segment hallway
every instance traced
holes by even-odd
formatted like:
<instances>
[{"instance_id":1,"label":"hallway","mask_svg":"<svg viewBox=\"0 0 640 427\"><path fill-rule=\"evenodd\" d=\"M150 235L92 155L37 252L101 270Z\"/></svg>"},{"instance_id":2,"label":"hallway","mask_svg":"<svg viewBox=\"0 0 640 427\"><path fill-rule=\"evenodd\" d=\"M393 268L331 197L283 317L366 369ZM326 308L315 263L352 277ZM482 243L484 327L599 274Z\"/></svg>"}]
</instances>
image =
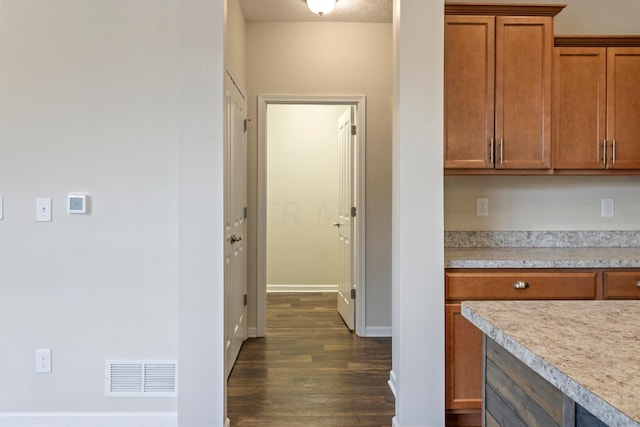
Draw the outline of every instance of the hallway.
<instances>
[{"instance_id":1,"label":"hallway","mask_svg":"<svg viewBox=\"0 0 640 427\"><path fill-rule=\"evenodd\" d=\"M391 338L359 338L348 330L337 313L335 293L312 293L288 294L270 293L267 297L267 338L250 339L245 342L228 382L228 414L232 426L288 427L339 426L344 427L373 426L390 426L394 411L394 398L387 383L391 366Z\"/></svg>"}]
</instances>

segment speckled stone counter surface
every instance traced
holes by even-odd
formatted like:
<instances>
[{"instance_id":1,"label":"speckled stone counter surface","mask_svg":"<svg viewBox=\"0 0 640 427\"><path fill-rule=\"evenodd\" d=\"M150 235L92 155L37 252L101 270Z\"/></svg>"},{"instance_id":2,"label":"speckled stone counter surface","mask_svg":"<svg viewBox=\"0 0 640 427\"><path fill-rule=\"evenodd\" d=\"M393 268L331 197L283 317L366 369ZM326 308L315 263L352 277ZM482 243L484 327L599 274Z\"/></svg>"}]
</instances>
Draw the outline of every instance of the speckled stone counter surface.
<instances>
[{"instance_id":1,"label":"speckled stone counter surface","mask_svg":"<svg viewBox=\"0 0 640 427\"><path fill-rule=\"evenodd\" d=\"M640 426L640 376L638 372L640 357L640 301L470 301L462 303L462 315L483 331L487 335L568 396L610 426Z\"/></svg>"},{"instance_id":2,"label":"speckled stone counter surface","mask_svg":"<svg viewBox=\"0 0 640 427\"><path fill-rule=\"evenodd\" d=\"M550 231L486 232L445 232L445 268L640 268L640 231Z\"/></svg>"}]
</instances>

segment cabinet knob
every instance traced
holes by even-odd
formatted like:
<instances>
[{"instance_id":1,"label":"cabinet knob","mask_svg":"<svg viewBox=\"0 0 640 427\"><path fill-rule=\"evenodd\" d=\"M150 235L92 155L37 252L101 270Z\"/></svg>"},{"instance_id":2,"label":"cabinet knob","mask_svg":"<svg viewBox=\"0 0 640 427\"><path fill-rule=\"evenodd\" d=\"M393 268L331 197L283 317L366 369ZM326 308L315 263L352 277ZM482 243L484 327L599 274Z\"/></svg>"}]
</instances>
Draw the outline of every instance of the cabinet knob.
<instances>
[{"instance_id":1,"label":"cabinet knob","mask_svg":"<svg viewBox=\"0 0 640 427\"><path fill-rule=\"evenodd\" d=\"M636 283L636 287L640 288L640 281L637 281Z\"/></svg>"},{"instance_id":2,"label":"cabinet knob","mask_svg":"<svg viewBox=\"0 0 640 427\"><path fill-rule=\"evenodd\" d=\"M530 287L530 286L527 282L521 281L517 281L519 282L514 283L513 286L516 289L525 289ZM640 283L639 281L639 285L640 287Z\"/></svg>"}]
</instances>

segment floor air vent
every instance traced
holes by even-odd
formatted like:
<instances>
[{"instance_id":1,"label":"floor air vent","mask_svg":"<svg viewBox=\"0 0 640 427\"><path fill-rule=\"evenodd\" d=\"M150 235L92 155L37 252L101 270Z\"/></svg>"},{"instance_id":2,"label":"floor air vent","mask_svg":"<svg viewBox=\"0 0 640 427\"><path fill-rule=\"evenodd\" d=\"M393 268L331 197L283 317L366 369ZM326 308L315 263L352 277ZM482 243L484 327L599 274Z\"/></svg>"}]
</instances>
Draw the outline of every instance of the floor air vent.
<instances>
[{"instance_id":1,"label":"floor air vent","mask_svg":"<svg viewBox=\"0 0 640 427\"><path fill-rule=\"evenodd\" d=\"M169 361L107 360L105 366L105 396L110 397L177 397L177 361Z\"/></svg>"}]
</instances>

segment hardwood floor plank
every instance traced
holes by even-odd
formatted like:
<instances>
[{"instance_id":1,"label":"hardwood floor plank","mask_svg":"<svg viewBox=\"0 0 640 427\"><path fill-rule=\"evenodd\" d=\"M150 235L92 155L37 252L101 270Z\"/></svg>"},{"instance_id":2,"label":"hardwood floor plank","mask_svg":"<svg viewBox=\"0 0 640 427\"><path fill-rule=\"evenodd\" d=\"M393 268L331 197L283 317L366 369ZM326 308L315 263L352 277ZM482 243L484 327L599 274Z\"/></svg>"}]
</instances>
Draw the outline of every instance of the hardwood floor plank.
<instances>
[{"instance_id":1,"label":"hardwood floor plank","mask_svg":"<svg viewBox=\"0 0 640 427\"><path fill-rule=\"evenodd\" d=\"M395 402L387 383L391 366L391 338L359 338L348 330L337 313L336 295L331 293L311 293L307 294L267 294L267 337L246 340L228 382L227 393L227 411L233 427L253 426L268 427L309 426L374 427L391 425Z\"/></svg>"}]
</instances>

